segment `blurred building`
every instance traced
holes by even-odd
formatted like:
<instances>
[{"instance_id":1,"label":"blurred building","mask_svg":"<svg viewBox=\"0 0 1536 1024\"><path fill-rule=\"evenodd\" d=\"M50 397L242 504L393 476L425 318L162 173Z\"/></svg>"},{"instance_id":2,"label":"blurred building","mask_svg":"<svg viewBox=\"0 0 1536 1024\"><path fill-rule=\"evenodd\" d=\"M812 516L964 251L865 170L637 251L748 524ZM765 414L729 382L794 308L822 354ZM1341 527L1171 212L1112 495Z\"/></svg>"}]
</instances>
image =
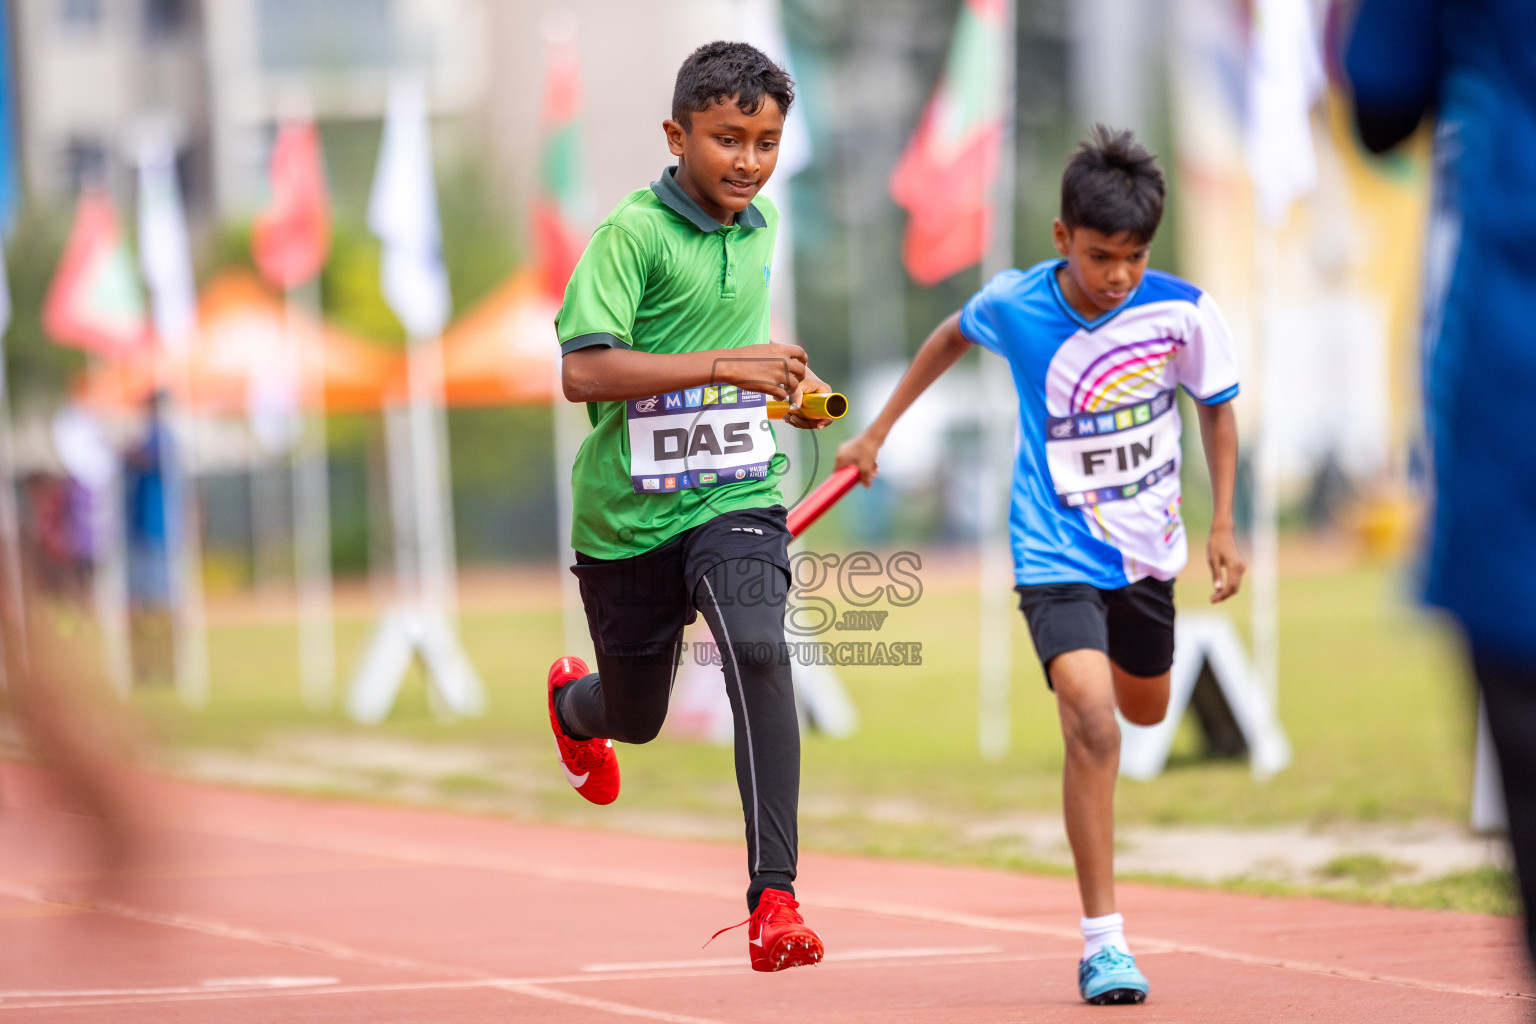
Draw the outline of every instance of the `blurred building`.
<instances>
[{"instance_id":1,"label":"blurred building","mask_svg":"<svg viewBox=\"0 0 1536 1024\"><path fill-rule=\"evenodd\" d=\"M583 166L592 227L625 194L648 184L670 160L662 135L661 122L669 116L673 84L678 66L692 50L710 40L737 35L739 0L480 0L487 20L490 60L488 90L481 111L482 136L496 167L499 180L521 208L536 177L544 67L545 32L574 28L581 53L583 136L588 158Z\"/></svg>"},{"instance_id":2,"label":"blurred building","mask_svg":"<svg viewBox=\"0 0 1536 1024\"><path fill-rule=\"evenodd\" d=\"M544 36L552 18L564 17L579 34L589 136L600 139L603 156L586 167L595 215L655 174L667 159L659 124L667 114L675 67L694 46L733 32L739 0L288 0L12 0L21 149L28 194L43 201L69 201L86 180L104 181L126 196L138 141L148 131L170 131L182 156L182 178L195 215L247 216L264 198L265 163L274 124L286 115L312 116L342 140L355 127L370 160L391 74L412 73L425 77L443 161L487 160L514 207L535 175L543 82Z\"/></svg>"},{"instance_id":3,"label":"blurred building","mask_svg":"<svg viewBox=\"0 0 1536 1024\"><path fill-rule=\"evenodd\" d=\"M486 70L493 58L487 40L487 0L216 0L205 4L215 201L224 215L249 214L264 198L266 160L273 126L285 116L310 116L344 136L351 125L368 137L361 162L371 169L378 125L383 115L389 77L401 73L422 75L434 117L469 115L485 97Z\"/></svg>"},{"instance_id":4,"label":"blurred building","mask_svg":"<svg viewBox=\"0 0 1536 1024\"><path fill-rule=\"evenodd\" d=\"M35 199L70 201L84 182L106 183L124 195L139 138L150 131L169 132L177 147L183 186L194 209L205 210L212 196L210 114L203 6L198 0L14 0L9 4L15 53L18 141L26 190Z\"/></svg>"},{"instance_id":5,"label":"blurred building","mask_svg":"<svg viewBox=\"0 0 1536 1024\"><path fill-rule=\"evenodd\" d=\"M274 124L286 114L310 115L324 122L365 123L377 131L389 75L402 71L424 74L435 115L466 115L484 99L485 70L492 56L485 39L487 0L98 0L11 0L16 57L19 140L27 192L38 201L70 201L84 182L102 182L126 196L138 144L149 132L170 133L178 149L183 186L194 214L248 215L264 198L265 163Z\"/></svg>"}]
</instances>

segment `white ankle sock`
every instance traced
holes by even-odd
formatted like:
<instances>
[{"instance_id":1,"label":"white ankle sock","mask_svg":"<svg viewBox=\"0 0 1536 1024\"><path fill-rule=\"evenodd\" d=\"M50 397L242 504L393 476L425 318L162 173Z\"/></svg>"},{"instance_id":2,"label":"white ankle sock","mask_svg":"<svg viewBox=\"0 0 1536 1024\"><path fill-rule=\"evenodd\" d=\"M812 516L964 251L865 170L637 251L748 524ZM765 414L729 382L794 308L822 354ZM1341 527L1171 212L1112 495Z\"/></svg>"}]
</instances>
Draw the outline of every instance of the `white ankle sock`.
<instances>
[{"instance_id":1,"label":"white ankle sock","mask_svg":"<svg viewBox=\"0 0 1536 1024\"><path fill-rule=\"evenodd\" d=\"M1129 948L1123 933L1124 918L1119 912L1111 914L1090 918L1081 918L1080 923L1085 942L1083 960L1089 959L1106 946L1113 946L1129 955Z\"/></svg>"}]
</instances>

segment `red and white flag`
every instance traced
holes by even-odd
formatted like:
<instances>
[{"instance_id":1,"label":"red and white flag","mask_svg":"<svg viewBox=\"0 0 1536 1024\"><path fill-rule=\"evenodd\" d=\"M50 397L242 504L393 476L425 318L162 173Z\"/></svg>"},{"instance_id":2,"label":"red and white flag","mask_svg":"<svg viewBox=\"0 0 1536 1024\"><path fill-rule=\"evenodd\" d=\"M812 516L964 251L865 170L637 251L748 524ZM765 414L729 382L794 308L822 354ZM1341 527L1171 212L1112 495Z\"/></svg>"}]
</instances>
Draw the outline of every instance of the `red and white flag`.
<instances>
[{"instance_id":1,"label":"red and white flag","mask_svg":"<svg viewBox=\"0 0 1536 1024\"><path fill-rule=\"evenodd\" d=\"M538 187L533 210L537 250L544 290L554 302L562 301L567 283L585 247L587 235L580 227L584 197L581 188L580 120L581 92L579 56L574 25L557 19L545 31L546 72L542 117L543 143Z\"/></svg>"},{"instance_id":2,"label":"red and white flag","mask_svg":"<svg viewBox=\"0 0 1536 1024\"><path fill-rule=\"evenodd\" d=\"M330 212L318 133L313 123L305 121L286 121L280 128L271 154L270 173L271 202L255 221L252 243L254 260L263 277L278 288L289 289L305 283L317 276L326 261L330 242Z\"/></svg>"},{"instance_id":3,"label":"red and white flag","mask_svg":"<svg viewBox=\"0 0 1536 1024\"><path fill-rule=\"evenodd\" d=\"M66 247L43 303L42 321L45 331L59 344L82 348L107 357L118 357L137 352L149 343L152 336L142 291L110 197L103 191L91 189L80 194L74 223Z\"/></svg>"},{"instance_id":4,"label":"red and white flag","mask_svg":"<svg viewBox=\"0 0 1536 1024\"><path fill-rule=\"evenodd\" d=\"M1005 108L1006 11L1002 0L964 0L942 77L890 179L889 187L894 200L908 211L909 218L903 242L903 261L911 277L921 285L932 285L982 260L988 244L993 204L992 189L998 171Z\"/></svg>"}]
</instances>

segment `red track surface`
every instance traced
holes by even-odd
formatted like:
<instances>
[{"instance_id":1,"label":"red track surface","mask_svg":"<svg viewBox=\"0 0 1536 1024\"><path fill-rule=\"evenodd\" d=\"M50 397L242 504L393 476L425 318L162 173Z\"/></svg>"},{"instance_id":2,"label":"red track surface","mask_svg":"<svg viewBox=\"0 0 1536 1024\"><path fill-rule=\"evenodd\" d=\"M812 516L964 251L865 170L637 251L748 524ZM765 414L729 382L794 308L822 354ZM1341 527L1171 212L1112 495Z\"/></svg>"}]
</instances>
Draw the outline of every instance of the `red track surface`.
<instances>
[{"instance_id":1,"label":"red track surface","mask_svg":"<svg viewBox=\"0 0 1536 1024\"><path fill-rule=\"evenodd\" d=\"M0 1021L264 1021L601 1022L626 1018L678 1022L1044 1022L1131 1018L1138 1021L1514 1021L1532 1018L1536 991L1519 966L1514 925L1490 918L1133 886L1121 889L1132 942L1153 987L1143 1008L1086 1008L1075 995L1077 905L1070 880L809 853L801 862L800 901L829 949L824 965L763 976L748 970L742 930L698 948L715 929L743 918L744 851L730 845L660 840L441 813L240 792L177 782L154 784L174 820L138 878L82 903L89 878L82 818L61 811L32 770L7 763L0 778Z\"/></svg>"}]
</instances>

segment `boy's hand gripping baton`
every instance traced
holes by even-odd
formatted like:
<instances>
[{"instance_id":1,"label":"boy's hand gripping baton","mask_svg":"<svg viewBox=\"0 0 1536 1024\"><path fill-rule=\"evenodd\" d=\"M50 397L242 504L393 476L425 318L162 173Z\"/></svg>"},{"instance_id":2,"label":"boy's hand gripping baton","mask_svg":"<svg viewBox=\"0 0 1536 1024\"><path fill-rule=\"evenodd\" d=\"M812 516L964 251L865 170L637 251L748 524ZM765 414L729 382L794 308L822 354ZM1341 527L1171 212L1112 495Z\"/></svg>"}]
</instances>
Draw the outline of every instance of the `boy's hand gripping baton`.
<instances>
[{"instance_id":1,"label":"boy's hand gripping baton","mask_svg":"<svg viewBox=\"0 0 1536 1024\"><path fill-rule=\"evenodd\" d=\"M811 419L839 419L846 415L849 409L848 399L840 393L839 392L803 394L799 410L800 414ZM782 419L790 412L790 402L780 400L770 400L767 404L767 414L770 419Z\"/></svg>"},{"instance_id":2,"label":"boy's hand gripping baton","mask_svg":"<svg viewBox=\"0 0 1536 1024\"><path fill-rule=\"evenodd\" d=\"M787 524L790 534L797 537L848 492L859 481L860 475L858 466L850 465L838 470L790 510L787 519Z\"/></svg>"}]
</instances>

